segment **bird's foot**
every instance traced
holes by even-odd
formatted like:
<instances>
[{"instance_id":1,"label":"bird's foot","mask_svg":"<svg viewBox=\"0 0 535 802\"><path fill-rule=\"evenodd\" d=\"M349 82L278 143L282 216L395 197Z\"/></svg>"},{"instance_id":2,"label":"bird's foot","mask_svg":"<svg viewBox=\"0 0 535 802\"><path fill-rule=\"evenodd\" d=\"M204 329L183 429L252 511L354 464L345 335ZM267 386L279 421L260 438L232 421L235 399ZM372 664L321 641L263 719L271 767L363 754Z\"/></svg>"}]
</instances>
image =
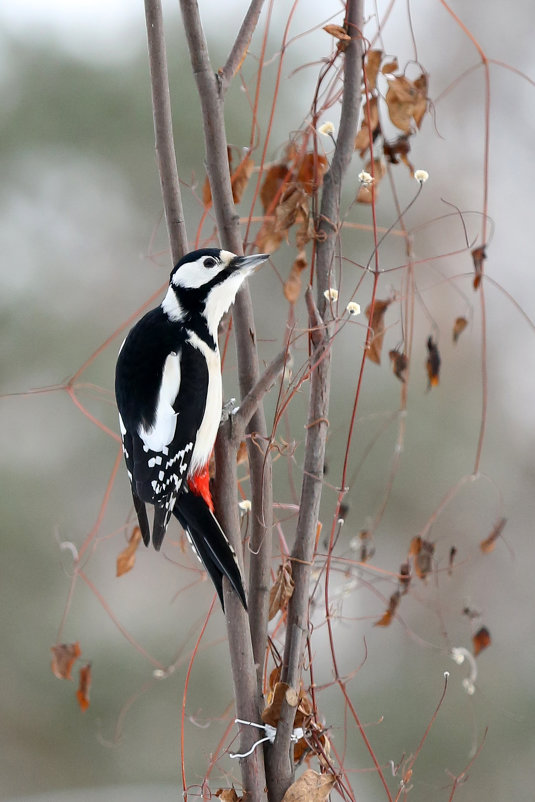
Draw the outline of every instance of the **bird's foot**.
<instances>
[{"instance_id":1,"label":"bird's foot","mask_svg":"<svg viewBox=\"0 0 535 802\"><path fill-rule=\"evenodd\" d=\"M239 407L236 402L236 398L231 398L223 404L221 414L220 425L226 422L238 411Z\"/></svg>"}]
</instances>

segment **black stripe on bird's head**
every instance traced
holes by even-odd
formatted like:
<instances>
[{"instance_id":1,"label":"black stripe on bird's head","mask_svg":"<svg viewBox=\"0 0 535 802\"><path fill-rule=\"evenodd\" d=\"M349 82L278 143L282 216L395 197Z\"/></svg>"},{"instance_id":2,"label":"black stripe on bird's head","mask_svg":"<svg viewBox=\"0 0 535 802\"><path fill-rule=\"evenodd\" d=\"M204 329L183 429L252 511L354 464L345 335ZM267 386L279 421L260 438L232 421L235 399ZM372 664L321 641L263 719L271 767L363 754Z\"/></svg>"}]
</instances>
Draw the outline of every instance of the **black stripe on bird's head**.
<instances>
[{"instance_id":1,"label":"black stripe on bird's head","mask_svg":"<svg viewBox=\"0 0 535 802\"><path fill-rule=\"evenodd\" d=\"M220 320L233 302L242 283L258 266L269 258L267 254L257 254L249 256L239 256L229 251L212 248L207 248L194 251L184 256L177 264L171 273L169 290L161 306L171 320L182 321L187 327L188 319L201 314L205 319L211 335L215 338Z\"/></svg>"}]
</instances>

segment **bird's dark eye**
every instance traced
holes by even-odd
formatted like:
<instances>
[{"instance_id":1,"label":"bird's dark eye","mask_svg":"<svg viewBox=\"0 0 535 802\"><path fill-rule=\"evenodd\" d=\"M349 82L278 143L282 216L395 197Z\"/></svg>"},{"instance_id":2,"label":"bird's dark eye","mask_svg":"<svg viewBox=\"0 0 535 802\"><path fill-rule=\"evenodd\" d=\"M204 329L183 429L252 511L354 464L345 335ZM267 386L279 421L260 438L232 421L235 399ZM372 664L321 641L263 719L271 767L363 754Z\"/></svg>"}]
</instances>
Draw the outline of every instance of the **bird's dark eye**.
<instances>
[{"instance_id":1,"label":"bird's dark eye","mask_svg":"<svg viewBox=\"0 0 535 802\"><path fill-rule=\"evenodd\" d=\"M208 257L206 258L205 258L203 263L206 268L210 268L214 267L217 263L216 259L212 257Z\"/></svg>"}]
</instances>

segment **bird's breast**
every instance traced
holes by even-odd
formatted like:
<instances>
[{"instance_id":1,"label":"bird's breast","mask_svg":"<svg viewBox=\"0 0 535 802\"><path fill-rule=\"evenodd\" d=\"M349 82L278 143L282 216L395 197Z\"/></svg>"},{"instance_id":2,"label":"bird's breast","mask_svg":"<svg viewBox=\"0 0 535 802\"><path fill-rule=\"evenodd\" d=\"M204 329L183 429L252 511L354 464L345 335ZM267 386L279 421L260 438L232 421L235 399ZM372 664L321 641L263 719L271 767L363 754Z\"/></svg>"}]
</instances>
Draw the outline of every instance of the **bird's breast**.
<instances>
[{"instance_id":1,"label":"bird's breast","mask_svg":"<svg viewBox=\"0 0 535 802\"><path fill-rule=\"evenodd\" d=\"M194 332L190 332L189 342L202 353L206 361L208 369L208 383L205 408L203 418L197 434L189 471L190 475L194 474L204 467L209 460L216 438L221 416L222 402L222 390L221 369L219 349L213 349Z\"/></svg>"}]
</instances>

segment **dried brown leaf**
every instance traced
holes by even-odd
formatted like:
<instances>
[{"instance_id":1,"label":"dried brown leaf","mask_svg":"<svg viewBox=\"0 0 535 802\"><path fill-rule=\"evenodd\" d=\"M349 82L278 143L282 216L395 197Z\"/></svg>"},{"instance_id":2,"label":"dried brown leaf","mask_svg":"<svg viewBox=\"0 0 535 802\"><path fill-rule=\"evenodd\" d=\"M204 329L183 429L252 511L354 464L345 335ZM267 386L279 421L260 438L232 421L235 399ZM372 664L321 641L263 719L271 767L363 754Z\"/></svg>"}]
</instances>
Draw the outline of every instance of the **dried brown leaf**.
<instances>
[{"instance_id":1,"label":"dried brown leaf","mask_svg":"<svg viewBox=\"0 0 535 802\"><path fill-rule=\"evenodd\" d=\"M279 566L276 579L270 591L269 604L269 612L268 617L270 621L276 616L279 611L284 611L287 607L289 601L293 594L294 588L294 581L292 577L292 563L288 561Z\"/></svg>"},{"instance_id":2,"label":"dried brown leaf","mask_svg":"<svg viewBox=\"0 0 535 802\"><path fill-rule=\"evenodd\" d=\"M405 382L406 380L406 375L408 367L408 359L406 355L394 349L389 351L389 355L391 362L393 371L395 375L400 381Z\"/></svg>"},{"instance_id":3,"label":"dried brown leaf","mask_svg":"<svg viewBox=\"0 0 535 802\"><path fill-rule=\"evenodd\" d=\"M88 709L90 703L89 699L91 683L91 663L87 663L86 665L80 667L79 674L79 683L76 695L77 701L83 713Z\"/></svg>"},{"instance_id":4,"label":"dried brown leaf","mask_svg":"<svg viewBox=\"0 0 535 802\"><path fill-rule=\"evenodd\" d=\"M401 74L388 79L389 88L385 98L391 122L406 134L411 134L411 121L419 128L427 107L427 78L423 74L413 82Z\"/></svg>"},{"instance_id":5,"label":"dried brown leaf","mask_svg":"<svg viewBox=\"0 0 535 802\"><path fill-rule=\"evenodd\" d=\"M363 109L363 113L361 127L355 139L355 150L360 150L360 156L363 157L370 145L370 139L372 142L379 126L379 120L377 98L373 97L369 100L368 109L365 103Z\"/></svg>"},{"instance_id":6,"label":"dried brown leaf","mask_svg":"<svg viewBox=\"0 0 535 802\"><path fill-rule=\"evenodd\" d=\"M81 653L79 642L75 642L68 644L57 644L51 647L51 651L53 656L51 664L52 671L57 678L72 680L72 668L75 661L80 657Z\"/></svg>"},{"instance_id":7,"label":"dried brown leaf","mask_svg":"<svg viewBox=\"0 0 535 802\"><path fill-rule=\"evenodd\" d=\"M483 274L483 265L487 257L486 252L486 246L484 245L471 250L471 253L473 261L475 273L473 284L474 289L477 290L480 285Z\"/></svg>"},{"instance_id":8,"label":"dried brown leaf","mask_svg":"<svg viewBox=\"0 0 535 802\"><path fill-rule=\"evenodd\" d=\"M495 525L492 530L489 536L480 543L480 548L483 553L489 553L493 551L496 545L496 541L501 535L508 519L502 517Z\"/></svg>"},{"instance_id":9,"label":"dried brown leaf","mask_svg":"<svg viewBox=\"0 0 535 802\"><path fill-rule=\"evenodd\" d=\"M275 217L276 225L279 230L287 230L296 222L308 221L309 213L309 208L308 199L306 193L302 188L295 186L290 186L284 192L275 210Z\"/></svg>"},{"instance_id":10,"label":"dried brown leaf","mask_svg":"<svg viewBox=\"0 0 535 802\"><path fill-rule=\"evenodd\" d=\"M377 299L374 305L372 314L371 304L367 307L366 312L372 332L371 333L372 337L367 354L368 359L376 364L380 364L381 358L381 353L383 342L385 326L384 325L384 317L387 309L391 302L390 300L381 300Z\"/></svg>"},{"instance_id":11,"label":"dried brown leaf","mask_svg":"<svg viewBox=\"0 0 535 802\"><path fill-rule=\"evenodd\" d=\"M296 303L300 295L302 283L301 278L301 274L308 264L305 251L301 251L297 256L292 266L289 276L284 285L283 291L286 298L290 303Z\"/></svg>"},{"instance_id":12,"label":"dried brown leaf","mask_svg":"<svg viewBox=\"0 0 535 802\"><path fill-rule=\"evenodd\" d=\"M383 615L379 620L374 623L374 626L386 627L390 625L392 621L394 615L399 605L401 597L401 593L398 589L390 596L389 603L387 609Z\"/></svg>"},{"instance_id":13,"label":"dried brown leaf","mask_svg":"<svg viewBox=\"0 0 535 802\"><path fill-rule=\"evenodd\" d=\"M282 703L286 696L286 693L289 689L289 685L281 682L277 682L274 687L273 691L268 696L267 701L268 703L261 715L263 723L276 727L280 717Z\"/></svg>"},{"instance_id":14,"label":"dried brown leaf","mask_svg":"<svg viewBox=\"0 0 535 802\"><path fill-rule=\"evenodd\" d=\"M452 575L454 563L457 552L457 548L453 545L450 549L448 563L448 575L450 576Z\"/></svg>"},{"instance_id":15,"label":"dried brown leaf","mask_svg":"<svg viewBox=\"0 0 535 802\"><path fill-rule=\"evenodd\" d=\"M434 544L429 541L423 540L420 538L416 538L412 541L418 541L419 549L415 555L414 564L414 570L416 574L420 579L425 580L432 568L432 559L434 554L435 548Z\"/></svg>"},{"instance_id":16,"label":"dried brown leaf","mask_svg":"<svg viewBox=\"0 0 535 802\"><path fill-rule=\"evenodd\" d=\"M234 788L220 789L215 792L215 796L219 798L223 802L241 802L242 798L238 796Z\"/></svg>"},{"instance_id":17,"label":"dried brown leaf","mask_svg":"<svg viewBox=\"0 0 535 802\"><path fill-rule=\"evenodd\" d=\"M380 66L383 54L383 50L369 50L366 56L365 65L367 90L370 92L376 89L376 81Z\"/></svg>"},{"instance_id":18,"label":"dried brown leaf","mask_svg":"<svg viewBox=\"0 0 535 802\"><path fill-rule=\"evenodd\" d=\"M254 160L249 156L241 161L231 178L231 182L233 198L235 204L240 202L254 169Z\"/></svg>"},{"instance_id":19,"label":"dried brown leaf","mask_svg":"<svg viewBox=\"0 0 535 802\"><path fill-rule=\"evenodd\" d=\"M408 592L411 580L411 571L409 562L405 562L401 564L399 572L399 579L400 591L403 596Z\"/></svg>"},{"instance_id":20,"label":"dried brown leaf","mask_svg":"<svg viewBox=\"0 0 535 802\"><path fill-rule=\"evenodd\" d=\"M275 199L287 177L289 178L291 172L287 164L282 163L273 165L267 170L260 192L260 197L263 207L265 213L267 213L271 206L275 207Z\"/></svg>"},{"instance_id":21,"label":"dried brown leaf","mask_svg":"<svg viewBox=\"0 0 535 802\"><path fill-rule=\"evenodd\" d=\"M476 657L485 649L492 643L491 638L489 630L483 626L477 632L472 639L474 656Z\"/></svg>"},{"instance_id":22,"label":"dried brown leaf","mask_svg":"<svg viewBox=\"0 0 535 802\"><path fill-rule=\"evenodd\" d=\"M461 334L466 328L468 324L468 320L464 317L461 316L456 318L453 328L453 341L455 344L458 340Z\"/></svg>"},{"instance_id":23,"label":"dried brown leaf","mask_svg":"<svg viewBox=\"0 0 535 802\"><path fill-rule=\"evenodd\" d=\"M128 572L134 567L135 563L137 550L142 540L141 530L137 525L134 529L126 547L119 554L116 561L116 576L119 577Z\"/></svg>"},{"instance_id":24,"label":"dried brown leaf","mask_svg":"<svg viewBox=\"0 0 535 802\"><path fill-rule=\"evenodd\" d=\"M320 774L311 769L307 769L298 780L289 787L284 795L282 802L323 802L327 798L333 787L336 781L336 777L332 773Z\"/></svg>"},{"instance_id":25,"label":"dried brown leaf","mask_svg":"<svg viewBox=\"0 0 535 802\"><path fill-rule=\"evenodd\" d=\"M427 341L428 356L426 362L426 366L428 377L428 388L438 386L439 382L441 359L437 344L434 341L430 335Z\"/></svg>"},{"instance_id":26,"label":"dried brown leaf","mask_svg":"<svg viewBox=\"0 0 535 802\"><path fill-rule=\"evenodd\" d=\"M381 72L386 75L395 72L398 68L398 61L395 56L391 61L385 63L381 68Z\"/></svg>"},{"instance_id":27,"label":"dried brown leaf","mask_svg":"<svg viewBox=\"0 0 535 802\"><path fill-rule=\"evenodd\" d=\"M309 152L304 154L300 164L296 166L297 171L296 180L299 186L302 187L307 195L312 195L321 185L323 181L323 177L328 167L328 162L326 156L312 152Z\"/></svg>"},{"instance_id":28,"label":"dried brown leaf","mask_svg":"<svg viewBox=\"0 0 535 802\"><path fill-rule=\"evenodd\" d=\"M277 225L275 218L269 218L264 223L260 229L255 240L255 244L259 251L265 253L272 253L278 249L282 243L287 237L286 231L280 229Z\"/></svg>"},{"instance_id":29,"label":"dried brown leaf","mask_svg":"<svg viewBox=\"0 0 535 802\"><path fill-rule=\"evenodd\" d=\"M351 37L347 33L346 29L344 27L332 24L328 24L330 25L323 26L323 30L327 32L328 34L341 41L346 42L351 41Z\"/></svg>"},{"instance_id":30,"label":"dried brown leaf","mask_svg":"<svg viewBox=\"0 0 535 802\"><path fill-rule=\"evenodd\" d=\"M392 164L398 164L400 160L408 167L412 177L414 176L414 168L408 157L410 150L410 144L409 135L405 134L402 134L390 143L384 140L383 147L383 151L386 161Z\"/></svg>"},{"instance_id":31,"label":"dried brown leaf","mask_svg":"<svg viewBox=\"0 0 535 802\"><path fill-rule=\"evenodd\" d=\"M417 97L412 114L415 123L418 129L420 129L423 118L427 110L427 100L428 80L426 75L422 73L414 82L414 85L417 91Z\"/></svg>"}]
</instances>

